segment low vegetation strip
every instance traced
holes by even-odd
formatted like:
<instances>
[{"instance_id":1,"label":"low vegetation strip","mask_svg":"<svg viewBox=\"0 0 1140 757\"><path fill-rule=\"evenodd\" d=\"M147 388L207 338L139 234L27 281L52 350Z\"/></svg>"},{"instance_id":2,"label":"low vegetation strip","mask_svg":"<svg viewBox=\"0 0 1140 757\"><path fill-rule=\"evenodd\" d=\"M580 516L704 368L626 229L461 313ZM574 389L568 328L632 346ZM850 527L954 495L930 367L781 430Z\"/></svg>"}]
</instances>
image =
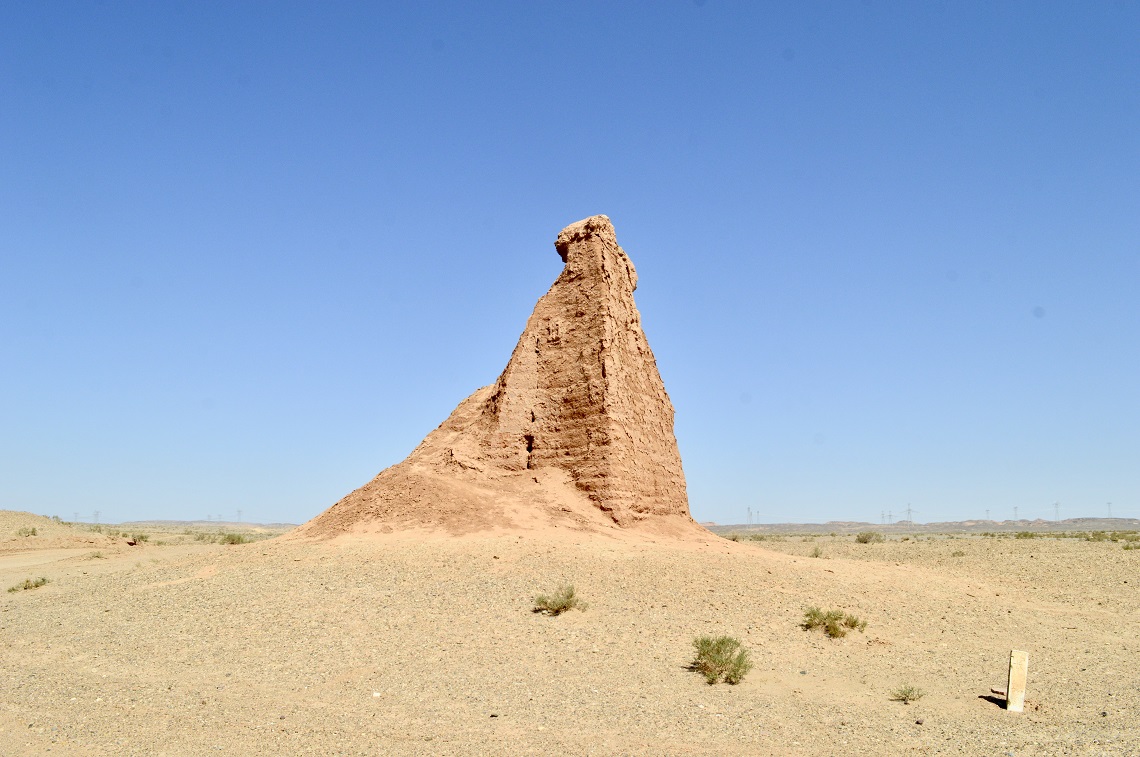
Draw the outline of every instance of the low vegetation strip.
<instances>
[{"instance_id":1,"label":"low vegetation strip","mask_svg":"<svg viewBox=\"0 0 1140 757\"><path fill-rule=\"evenodd\" d=\"M23 582L9 588L7 592L12 593L39 588L49 583L49 579L45 577L41 577L37 579L27 579Z\"/></svg>"}]
</instances>

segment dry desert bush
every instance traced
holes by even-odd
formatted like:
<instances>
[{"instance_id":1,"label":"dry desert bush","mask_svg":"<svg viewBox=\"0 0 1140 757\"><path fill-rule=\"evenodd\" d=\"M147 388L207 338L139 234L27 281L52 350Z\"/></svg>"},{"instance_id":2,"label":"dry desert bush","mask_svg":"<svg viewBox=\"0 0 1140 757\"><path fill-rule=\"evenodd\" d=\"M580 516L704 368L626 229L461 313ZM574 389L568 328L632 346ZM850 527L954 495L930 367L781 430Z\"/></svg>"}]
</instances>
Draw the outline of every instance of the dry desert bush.
<instances>
[{"instance_id":1,"label":"dry desert bush","mask_svg":"<svg viewBox=\"0 0 1140 757\"><path fill-rule=\"evenodd\" d=\"M867 622L853 615L837 610L822 611L819 607L812 606L805 611L802 626L805 630L812 630L820 627L829 638L843 638L849 630L857 630L861 632L865 630Z\"/></svg>"},{"instance_id":2,"label":"dry desert bush","mask_svg":"<svg viewBox=\"0 0 1140 757\"><path fill-rule=\"evenodd\" d=\"M20 591L36 589L49 583L49 579L45 577L41 577L37 579L27 579L23 582L9 588L7 592L12 593Z\"/></svg>"},{"instance_id":3,"label":"dry desert bush","mask_svg":"<svg viewBox=\"0 0 1140 757\"><path fill-rule=\"evenodd\" d=\"M712 685L722 679L731 686L739 683L752 667L748 651L742 647L740 640L733 637L725 636L714 637L702 636L695 639L693 643L697 656L691 665L692 669L703 674L708 684Z\"/></svg>"},{"instance_id":4,"label":"dry desert bush","mask_svg":"<svg viewBox=\"0 0 1140 757\"><path fill-rule=\"evenodd\" d=\"M925 691L910 684L904 684L893 691L891 697L891 701L898 701L904 704L908 704L913 701L917 701L925 695Z\"/></svg>"},{"instance_id":5,"label":"dry desert bush","mask_svg":"<svg viewBox=\"0 0 1140 757\"><path fill-rule=\"evenodd\" d=\"M573 585L564 585L556 592L550 596L543 594L536 596L533 612L552 616L556 616L571 609L585 610L588 606L576 596Z\"/></svg>"}]
</instances>

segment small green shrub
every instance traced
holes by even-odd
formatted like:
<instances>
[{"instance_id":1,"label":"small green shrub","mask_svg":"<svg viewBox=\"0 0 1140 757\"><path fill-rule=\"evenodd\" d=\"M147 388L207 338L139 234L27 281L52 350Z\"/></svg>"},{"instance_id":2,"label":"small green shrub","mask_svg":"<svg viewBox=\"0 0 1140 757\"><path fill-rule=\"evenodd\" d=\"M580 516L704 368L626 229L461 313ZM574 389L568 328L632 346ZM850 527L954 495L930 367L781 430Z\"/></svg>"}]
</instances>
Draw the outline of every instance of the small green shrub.
<instances>
[{"instance_id":1,"label":"small green shrub","mask_svg":"<svg viewBox=\"0 0 1140 757\"><path fill-rule=\"evenodd\" d=\"M1038 537L1034 532L1026 531L1016 532L1015 537L1017 539L1032 539Z\"/></svg>"},{"instance_id":2,"label":"small green shrub","mask_svg":"<svg viewBox=\"0 0 1140 757\"><path fill-rule=\"evenodd\" d=\"M39 588L49 583L49 579L45 577L41 577L37 579L26 579L23 583L13 586L8 589L9 593Z\"/></svg>"},{"instance_id":3,"label":"small green shrub","mask_svg":"<svg viewBox=\"0 0 1140 757\"><path fill-rule=\"evenodd\" d=\"M556 616L571 609L577 608L581 610L587 609L587 605L579 600L572 585L564 585L556 592L550 596L540 594L536 597L533 612L552 616Z\"/></svg>"},{"instance_id":4,"label":"small green shrub","mask_svg":"<svg viewBox=\"0 0 1140 757\"><path fill-rule=\"evenodd\" d=\"M225 533L220 535L219 541L223 544L230 545L236 545L248 543L249 541L244 535L237 533Z\"/></svg>"},{"instance_id":5,"label":"small green shrub","mask_svg":"<svg viewBox=\"0 0 1140 757\"><path fill-rule=\"evenodd\" d=\"M37 535L37 529L34 527L19 528L16 532L17 537L29 537Z\"/></svg>"},{"instance_id":6,"label":"small green shrub","mask_svg":"<svg viewBox=\"0 0 1140 757\"><path fill-rule=\"evenodd\" d=\"M952 558L953 557L964 557L966 553L961 550L957 550L951 553Z\"/></svg>"},{"instance_id":7,"label":"small green shrub","mask_svg":"<svg viewBox=\"0 0 1140 757\"><path fill-rule=\"evenodd\" d=\"M913 701L917 701L925 696L925 692L921 689L908 684L904 684L892 692L891 701L898 701L904 704L908 704Z\"/></svg>"},{"instance_id":8,"label":"small green shrub","mask_svg":"<svg viewBox=\"0 0 1140 757\"><path fill-rule=\"evenodd\" d=\"M1125 543L1122 548L1125 550L1140 550L1140 543Z\"/></svg>"},{"instance_id":9,"label":"small green shrub","mask_svg":"<svg viewBox=\"0 0 1140 757\"><path fill-rule=\"evenodd\" d=\"M884 537L881 533L868 531L870 532L861 532L856 535L855 542L860 544L879 543L884 542Z\"/></svg>"},{"instance_id":10,"label":"small green shrub","mask_svg":"<svg viewBox=\"0 0 1140 757\"><path fill-rule=\"evenodd\" d=\"M87 559L105 559L105 555L100 551L96 551L88 555L87 554Z\"/></svg>"},{"instance_id":11,"label":"small green shrub","mask_svg":"<svg viewBox=\"0 0 1140 757\"><path fill-rule=\"evenodd\" d=\"M1108 535L1103 531L1093 531L1086 537L1086 541L1095 542L1102 542L1108 540Z\"/></svg>"},{"instance_id":12,"label":"small green shrub","mask_svg":"<svg viewBox=\"0 0 1140 757\"><path fill-rule=\"evenodd\" d=\"M142 533L136 533L131 536L132 540L138 543L145 542L149 540L149 535Z\"/></svg>"},{"instance_id":13,"label":"small green shrub","mask_svg":"<svg viewBox=\"0 0 1140 757\"><path fill-rule=\"evenodd\" d=\"M752 668L748 651L742 647L740 640L729 636L722 636L714 638L710 636L702 636L694 639L693 644L696 651L696 657L690 668L705 676L706 682L711 685L722 679L730 685L738 684Z\"/></svg>"},{"instance_id":14,"label":"small green shrub","mask_svg":"<svg viewBox=\"0 0 1140 757\"><path fill-rule=\"evenodd\" d=\"M837 610L824 611L818 607L812 606L805 611L802 626L805 630L813 630L820 627L829 638L842 638L851 630L865 631L867 622L853 615Z\"/></svg>"},{"instance_id":15,"label":"small green shrub","mask_svg":"<svg viewBox=\"0 0 1140 757\"><path fill-rule=\"evenodd\" d=\"M815 546L810 553L810 557L815 558L821 558L823 554L823 549L819 546Z\"/></svg>"}]
</instances>

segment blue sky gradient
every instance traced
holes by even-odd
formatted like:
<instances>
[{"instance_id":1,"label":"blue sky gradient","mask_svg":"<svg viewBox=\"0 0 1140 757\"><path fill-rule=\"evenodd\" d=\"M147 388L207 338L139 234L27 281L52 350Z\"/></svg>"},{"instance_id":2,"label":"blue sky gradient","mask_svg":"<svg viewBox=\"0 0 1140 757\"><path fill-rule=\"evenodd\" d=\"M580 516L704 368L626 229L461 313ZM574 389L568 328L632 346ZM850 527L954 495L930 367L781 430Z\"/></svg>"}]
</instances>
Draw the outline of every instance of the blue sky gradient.
<instances>
[{"instance_id":1,"label":"blue sky gradient","mask_svg":"<svg viewBox=\"0 0 1140 757\"><path fill-rule=\"evenodd\" d=\"M1029 517L1111 515L1140 518L1140 51L1138 3L727 3L700 3L5 3L0 11L0 507L103 520L214 518L303 522L405 455L466 396L502 370L533 306L561 270L552 242L561 227L594 213L609 214L640 275L637 303L672 401L694 517L723 522L868 520L913 509L915 521Z\"/></svg>"}]
</instances>

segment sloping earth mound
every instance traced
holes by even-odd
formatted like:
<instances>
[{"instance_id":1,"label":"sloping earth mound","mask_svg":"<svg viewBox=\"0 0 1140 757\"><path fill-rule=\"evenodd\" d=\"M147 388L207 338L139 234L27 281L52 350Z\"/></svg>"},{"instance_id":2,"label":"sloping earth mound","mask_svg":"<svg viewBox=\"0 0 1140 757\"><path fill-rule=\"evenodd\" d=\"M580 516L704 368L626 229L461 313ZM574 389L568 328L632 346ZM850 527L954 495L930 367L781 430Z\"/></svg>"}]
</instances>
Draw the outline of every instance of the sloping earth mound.
<instances>
[{"instance_id":1,"label":"sloping earth mound","mask_svg":"<svg viewBox=\"0 0 1140 757\"><path fill-rule=\"evenodd\" d=\"M54 519L26 512L0 510L0 554L48 549L84 548L108 546L122 542L122 539L91 531L87 527L61 522Z\"/></svg>"}]
</instances>

